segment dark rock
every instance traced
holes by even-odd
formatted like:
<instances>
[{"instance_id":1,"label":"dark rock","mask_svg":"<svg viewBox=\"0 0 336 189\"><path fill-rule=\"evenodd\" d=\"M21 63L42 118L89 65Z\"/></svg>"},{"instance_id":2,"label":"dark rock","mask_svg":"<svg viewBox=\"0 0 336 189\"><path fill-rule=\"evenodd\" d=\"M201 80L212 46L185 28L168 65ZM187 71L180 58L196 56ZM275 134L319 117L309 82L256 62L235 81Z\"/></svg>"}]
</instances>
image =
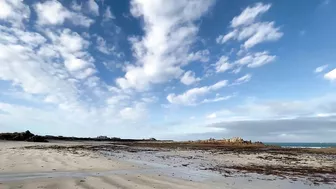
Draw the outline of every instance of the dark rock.
<instances>
[{"instance_id":1,"label":"dark rock","mask_svg":"<svg viewBox=\"0 0 336 189\"><path fill-rule=\"evenodd\" d=\"M33 136L28 139L27 140L27 141L32 142L48 142L45 138L41 136L36 135L34 136Z\"/></svg>"},{"instance_id":2,"label":"dark rock","mask_svg":"<svg viewBox=\"0 0 336 189\"><path fill-rule=\"evenodd\" d=\"M0 140L5 140L22 141L41 142L49 142L45 139L46 138L41 136L35 135L28 130L27 131L19 133L18 132L10 133L0 133Z\"/></svg>"}]
</instances>

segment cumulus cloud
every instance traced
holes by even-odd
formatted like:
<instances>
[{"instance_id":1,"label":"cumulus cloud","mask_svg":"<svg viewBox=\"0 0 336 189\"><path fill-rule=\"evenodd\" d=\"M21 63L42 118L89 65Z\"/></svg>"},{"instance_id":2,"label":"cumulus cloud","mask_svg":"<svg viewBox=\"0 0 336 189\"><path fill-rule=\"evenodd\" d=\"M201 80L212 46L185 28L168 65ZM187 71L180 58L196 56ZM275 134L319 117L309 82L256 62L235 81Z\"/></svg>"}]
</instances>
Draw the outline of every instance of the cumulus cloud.
<instances>
[{"instance_id":1,"label":"cumulus cloud","mask_svg":"<svg viewBox=\"0 0 336 189\"><path fill-rule=\"evenodd\" d=\"M7 22L11 24L15 27L23 27L24 25L24 23L23 22L28 20L30 16L30 11L29 6L24 4L22 1L18 0L1 0L0 3L1 10L0 11L0 20Z\"/></svg>"},{"instance_id":2,"label":"cumulus cloud","mask_svg":"<svg viewBox=\"0 0 336 189\"><path fill-rule=\"evenodd\" d=\"M117 79L116 82L121 88L125 89L134 88L138 90L145 90L149 88L151 84L162 83L166 82L170 80L179 78L183 71L181 68L190 62L188 58L190 47L195 41L198 28L195 22L201 18L209 9L213 2L212 0L200 1L177 0L171 1L160 0L158 1L147 1L133 0L131 3L131 12L134 17L143 19L144 23L144 30L145 34L143 38L134 37L130 38L130 43L132 44L133 54L136 59L136 63L125 67L126 71L125 76Z\"/></svg>"},{"instance_id":3,"label":"cumulus cloud","mask_svg":"<svg viewBox=\"0 0 336 189\"><path fill-rule=\"evenodd\" d=\"M172 93L167 96L167 100L172 104L185 105L196 105L202 102L202 99L200 102L200 97L202 97L209 93L220 89L226 86L227 86L228 82L227 80L223 80L211 85L198 88L194 88L190 89L183 93L178 95Z\"/></svg>"},{"instance_id":4,"label":"cumulus cloud","mask_svg":"<svg viewBox=\"0 0 336 189\"><path fill-rule=\"evenodd\" d=\"M53 31L47 29L43 30L41 28L42 33L33 32L27 29L17 28L1 25L0 28L0 49L4 54L0 55L1 68L0 73L0 80L10 82L12 86L21 90L25 94L30 95L30 99L24 98L33 102L53 104L63 109L69 108L73 110L81 109L85 106L81 101L87 99L82 96L85 89L90 88L94 92L99 91L92 84L95 82L92 77L96 72L92 56L86 51L90 43L79 35L79 34L68 29L61 29Z\"/></svg>"},{"instance_id":5,"label":"cumulus cloud","mask_svg":"<svg viewBox=\"0 0 336 189\"><path fill-rule=\"evenodd\" d=\"M63 24L66 20L70 21L72 24L81 26L88 27L94 22L93 20L83 15L82 13L78 12L73 12L69 10L56 0L48 0L48 1L36 3L34 7L37 14L38 20L37 19L38 24L43 25L59 25Z\"/></svg>"},{"instance_id":6,"label":"cumulus cloud","mask_svg":"<svg viewBox=\"0 0 336 189\"><path fill-rule=\"evenodd\" d=\"M88 8L91 13L95 16L99 16L99 6L96 2L95 0L88 0L87 3Z\"/></svg>"},{"instance_id":7,"label":"cumulus cloud","mask_svg":"<svg viewBox=\"0 0 336 189\"><path fill-rule=\"evenodd\" d=\"M95 67L93 63L94 60L92 56L88 53L86 51L89 45L89 42L79 35L79 34L68 29L64 29L57 32L51 32L50 30L46 31L47 36L50 38L54 45L52 49L62 57L64 61L64 65L66 69L70 72L70 74L77 78L81 79L86 78L91 75L95 73L94 69ZM44 46L40 49L44 50ZM48 57L49 59L52 57Z\"/></svg>"},{"instance_id":8,"label":"cumulus cloud","mask_svg":"<svg viewBox=\"0 0 336 189\"><path fill-rule=\"evenodd\" d=\"M266 42L276 41L282 37L283 33L281 32L279 27L276 27L274 22L262 22L255 20L260 16L265 13L270 9L271 5L269 4L265 5L261 3L257 3L252 7L248 7L238 16L234 17L232 21L231 20L231 25L232 31L231 31L225 35L221 35L217 37L216 42L220 44L226 43L227 41L232 40L244 41L243 46L247 49L251 48L258 44Z\"/></svg>"},{"instance_id":9,"label":"cumulus cloud","mask_svg":"<svg viewBox=\"0 0 336 189\"><path fill-rule=\"evenodd\" d=\"M336 79L336 69L334 69L324 75L324 78L331 81L335 81Z\"/></svg>"},{"instance_id":10,"label":"cumulus cloud","mask_svg":"<svg viewBox=\"0 0 336 189\"><path fill-rule=\"evenodd\" d=\"M319 73L323 72L327 67L328 69L328 65L324 65L317 67L314 71L315 73Z\"/></svg>"},{"instance_id":11,"label":"cumulus cloud","mask_svg":"<svg viewBox=\"0 0 336 189\"><path fill-rule=\"evenodd\" d=\"M202 50L198 51L194 53L190 53L188 56L188 60L191 61L199 61L204 63L209 61L210 51L208 50Z\"/></svg>"},{"instance_id":12,"label":"cumulus cloud","mask_svg":"<svg viewBox=\"0 0 336 189\"><path fill-rule=\"evenodd\" d=\"M2 41L0 48L4 54L0 55L1 68L0 75L0 79L13 82L13 84L22 88L24 92L34 94L52 95L65 101L74 101L76 98L76 91L73 84L66 79L69 78L69 73L51 62L50 61L49 57L40 56L36 56L35 52L32 50L36 44L43 44L47 40L38 33L21 31L16 33L14 29L4 28L0 31L2 35L10 35L18 40L13 41L13 40ZM35 36L27 41L26 38L19 36Z\"/></svg>"},{"instance_id":13,"label":"cumulus cloud","mask_svg":"<svg viewBox=\"0 0 336 189\"><path fill-rule=\"evenodd\" d=\"M122 133L123 129L135 128L143 124L133 124L139 120L147 119L146 104L141 102L129 94L124 93L116 88L111 87L94 75L97 71L94 64L95 60L89 51L90 42L75 31L62 28L51 30L47 28L41 28L39 33L25 29L2 25L0 25L0 34L0 57L0 82L8 84L3 89L8 91L7 99L19 100L23 104L15 104L0 102L1 111L0 116L2 126L6 128L13 128L7 131L25 128L39 132L66 135L78 134L78 129L82 129L89 133L80 133L86 135L97 135L110 130L109 126L121 124L123 128L114 128L114 134L121 136L138 136L139 132ZM99 125L99 132L94 130L92 125ZM20 93L20 95L11 95L15 93ZM151 99L144 99L147 103ZM81 119L72 119L79 116ZM0 96L4 95L1 91Z\"/></svg>"},{"instance_id":14,"label":"cumulus cloud","mask_svg":"<svg viewBox=\"0 0 336 189\"><path fill-rule=\"evenodd\" d=\"M183 76L182 76L180 80L183 84L188 85L194 84L194 83L199 81L202 79L195 77L195 73L192 71L188 71L186 72L185 72Z\"/></svg>"},{"instance_id":15,"label":"cumulus cloud","mask_svg":"<svg viewBox=\"0 0 336 189\"><path fill-rule=\"evenodd\" d=\"M229 63L229 58L226 56L221 56L219 60L215 63L215 66L216 72L224 72L232 68L233 66L234 65Z\"/></svg>"}]
</instances>

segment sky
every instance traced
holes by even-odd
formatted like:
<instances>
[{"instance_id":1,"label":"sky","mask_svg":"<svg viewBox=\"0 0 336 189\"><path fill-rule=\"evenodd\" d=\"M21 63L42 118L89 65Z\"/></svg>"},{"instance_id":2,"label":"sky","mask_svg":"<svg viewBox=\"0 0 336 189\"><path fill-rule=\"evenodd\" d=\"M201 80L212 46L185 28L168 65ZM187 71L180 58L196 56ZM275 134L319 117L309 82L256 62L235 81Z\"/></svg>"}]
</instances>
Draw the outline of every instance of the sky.
<instances>
[{"instance_id":1,"label":"sky","mask_svg":"<svg viewBox=\"0 0 336 189\"><path fill-rule=\"evenodd\" d=\"M127 138L148 138L184 140L213 138L228 138L238 136L250 140L273 142L336 142L336 11L336 0L284 0L280 1L230 0L85 0L0 0L0 132L29 131L39 134L94 137L100 135Z\"/></svg>"}]
</instances>

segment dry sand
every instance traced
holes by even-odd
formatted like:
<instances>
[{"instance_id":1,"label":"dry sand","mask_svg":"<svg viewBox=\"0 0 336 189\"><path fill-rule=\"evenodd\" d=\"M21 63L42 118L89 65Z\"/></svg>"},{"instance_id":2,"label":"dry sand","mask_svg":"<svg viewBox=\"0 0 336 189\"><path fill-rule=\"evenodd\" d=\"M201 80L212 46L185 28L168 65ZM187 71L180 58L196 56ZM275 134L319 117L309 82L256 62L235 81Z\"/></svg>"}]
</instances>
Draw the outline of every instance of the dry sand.
<instances>
[{"instance_id":1,"label":"dry sand","mask_svg":"<svg viewBox=\"0 0 336 189\"><path fill-rule=\"evenodd\" d=\"M179 188L183 189L196 188L223 188L213 183L192 181L184 179L173 178L160 173L157 169L146 166L119 161L88 152L80 152L77 154L67 153L63 151L51 150L25 149L11 149L14 147L32 145L32 143L17 142L1 142L0 161L0 188L12 189L17 188L27 189L38 188L62 189L65 188L81 188L86 189L90 188L94 189L111 188L111 189L118 188L122 189L137 188L141 189L154 188ZM168 173L166 170L162 172Z\"/></svg>"},{"instance_id":2,"label":"dry sand","mask_svg":"<svg viewBox=\"0 0 336 189\"><path fill-rule=\"evenodd\" d=\"M306 185L301 182L294 182L286 180L274 180L265 176L265 180L241 177L224 177L220 175L206 171L196 170L191 167L184 167L168 166L155 160L146 162L142 161L138 162L131 158L130 153L120 152L116 155L112 156L105 156L99 153L90 151L77 151L73 153L67 151L54 149L23 149L19 147L37 145L36 143L16 142L0 142L0 188L12 189L19 188L26 189L41 188L60 189L67 188L98 189L107 188L112 189L116 188L125 189L137 188L142 189L152 188L161 189L212 189L258 189L262 188L269 189L291 188L295 189L316 188L323 188L334 189L335 187L331 185L316 186L310 185ZM57 145L78 145L79 143L57 143ZM55 145L55 143L44 143L41 145ZM235 161L233 157L228 161ZM182 153L181 155L191 155Z\"/></svg>"}]
</instances>

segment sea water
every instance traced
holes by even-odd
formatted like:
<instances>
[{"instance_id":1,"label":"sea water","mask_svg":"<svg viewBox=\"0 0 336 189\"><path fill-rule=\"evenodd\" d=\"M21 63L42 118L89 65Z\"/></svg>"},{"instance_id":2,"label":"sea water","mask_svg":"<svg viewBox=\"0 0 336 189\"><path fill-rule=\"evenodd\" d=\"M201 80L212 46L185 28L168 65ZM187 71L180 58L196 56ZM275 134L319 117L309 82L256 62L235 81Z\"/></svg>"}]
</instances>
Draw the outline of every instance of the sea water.
<instances>
[{"instance_id":1,"label":"sea water","mask_svg":"<svg viewBox=\"0 0 336 189\"><path fill-rule=\"evenodd\" d=\"M275 145L283 147L300 148L321 148L336 147L336 143L264 143L267 145Z\"/></svg>"}]
</instances>

